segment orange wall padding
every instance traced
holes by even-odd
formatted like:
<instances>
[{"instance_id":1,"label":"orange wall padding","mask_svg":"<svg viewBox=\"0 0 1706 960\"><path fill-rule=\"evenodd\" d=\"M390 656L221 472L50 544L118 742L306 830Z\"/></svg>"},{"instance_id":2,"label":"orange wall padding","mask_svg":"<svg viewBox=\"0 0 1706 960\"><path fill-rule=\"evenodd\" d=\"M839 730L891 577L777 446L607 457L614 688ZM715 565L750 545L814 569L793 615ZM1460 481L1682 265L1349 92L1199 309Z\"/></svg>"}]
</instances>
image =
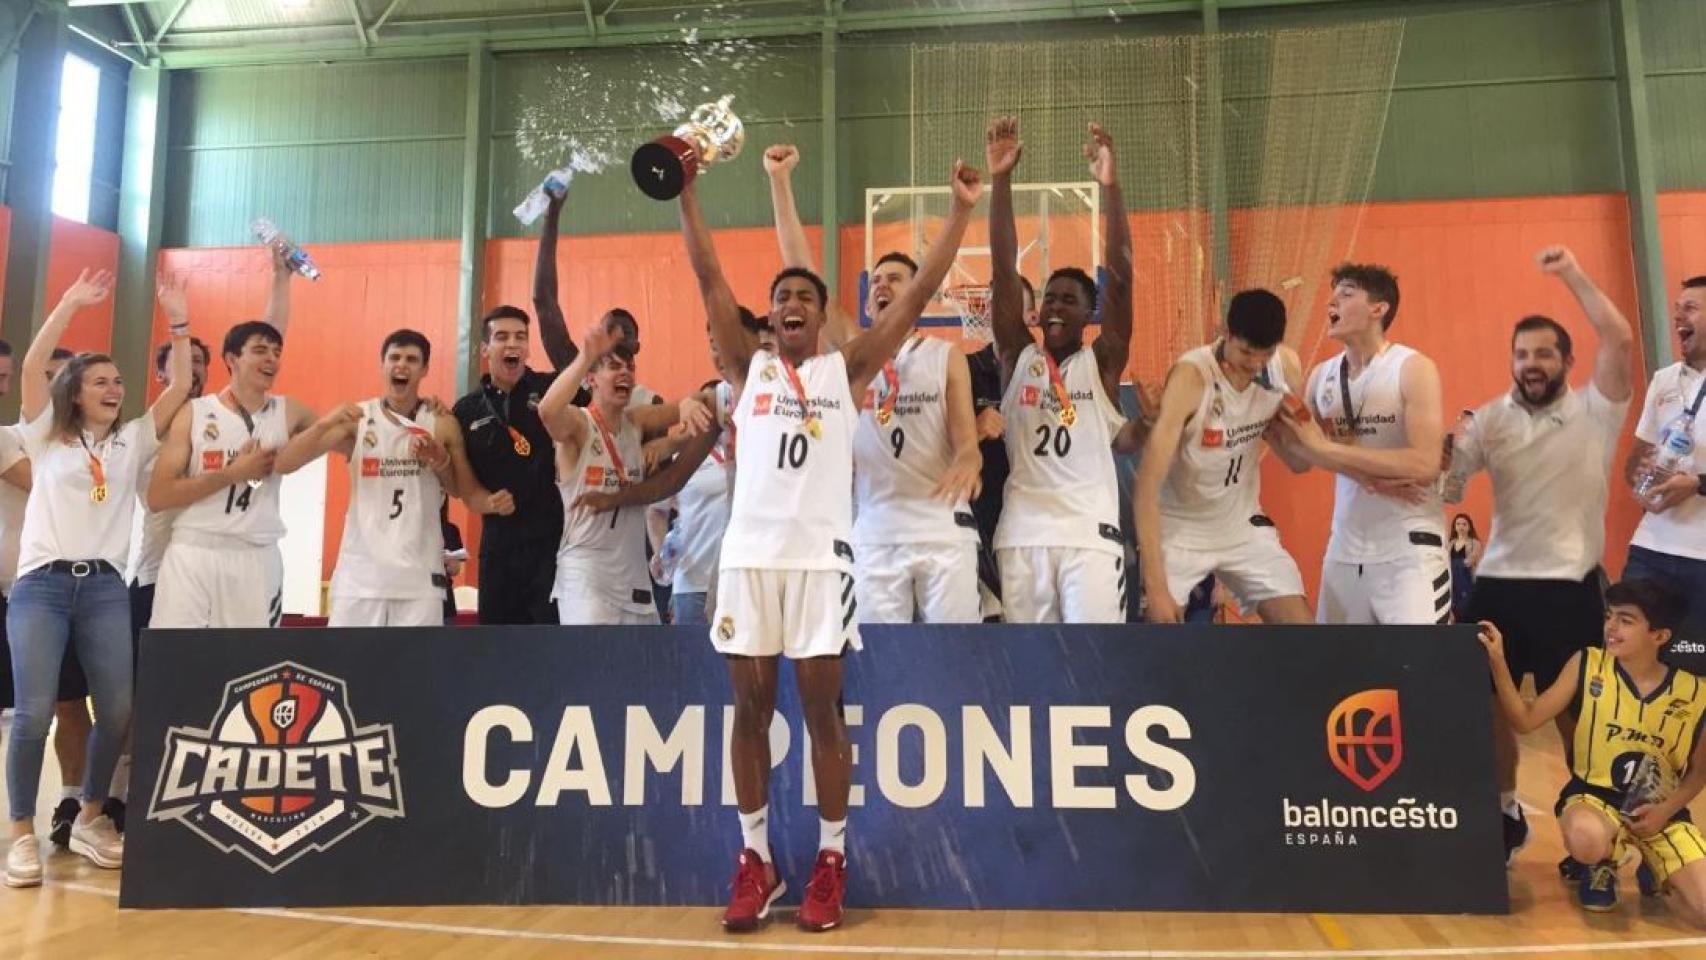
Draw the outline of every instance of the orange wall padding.
<instances>
[{"instance_id":1,"label":"orange wall padding","mask_svg":"<svg viewBox=\"0 0 1706 960\"><path fill-rule=\"evenodd\" d=\"M65 290L74 282L82 269L104 269L117 271L120 244L117 235L97 227L54 217L51 235L44 310L51 310ZM66 332L62 345L76 351L108 351L112 343L113 301L111 297L103 304L79 313ZM0 264L4 263L9 248L11 215L9 208L0 207ZM28 347L28 343L13 343L16 354L19 358ZM0 268L0 290L4 283L4 271Z\"/></svg>"},{"instance_id":2,"label":"orange wall padding","mask_svg":"<svg viewBox=\"0 0 1706 960\"><path fill-rule=\"evenodd\" d=\"M1566 242L1633 320L1635 299L1625 200L1619 195L1369 205L1355 243L1355 258L1388 264L1400 277L1404 300L1392 336L1436 358L1442 369L1448 418L1508 389L1509 329L1525 313L1549 312L1573 331L1582 357L1572 381L1585 382L1590 368L1592 332L1560 284L1537 273L1532 254L1547 243ZM385 333L405 324L428 334L438 351L428 390L451 401L459 246L454 241L316 246L312 250L326 274L318 283L295 281L292 327L280 389L322 411L335 402L371 396L378 391L377 349ZM671 397L710 378L702 305L677 233L562 238L559 248L560 288L571 332L576 338L607 307L621 304L636 313L642 328L639 380ZM190 274L192 323L198 336L215 343L230 323L260 314L269 270L259 248L163 250L161 266ZM1313 596L1331 513L1331 479L1318 473L1296 478L1273 462L1264 467L1264 500L1298 559ZM739 299L762 306L778 260L772 229L745 228L717 231L718 253ZM1667 194L1660 205L1671 284L1706 267L1706 194ZM507 239L488 243L484 295L487 308L507 301L530 310L535 240ZM1618 478L1607 518L1607 567L1618 571L1639 510ZM863 260L862 226L841 229L842 301L856 304L857 276ZM326 574L335 556L347 494L345 474L334 468L328 496ZM1467 508L1486 535L1490 497L1484 477L1471 485ZM477 553L477 533L457 509L470 550ZM1133 368L1146 376L1161 363L1134 356ZM1316 363L1337 351L1327 342L1314 349ZM216 361L211 386L223 385L226 374ZM534 366L548 363L536 342ZM1141 237L1147 227L1134 217L1134 233ZM156 341L164 335L163 319L156 317Z\"/></svg>"}]
</instances>

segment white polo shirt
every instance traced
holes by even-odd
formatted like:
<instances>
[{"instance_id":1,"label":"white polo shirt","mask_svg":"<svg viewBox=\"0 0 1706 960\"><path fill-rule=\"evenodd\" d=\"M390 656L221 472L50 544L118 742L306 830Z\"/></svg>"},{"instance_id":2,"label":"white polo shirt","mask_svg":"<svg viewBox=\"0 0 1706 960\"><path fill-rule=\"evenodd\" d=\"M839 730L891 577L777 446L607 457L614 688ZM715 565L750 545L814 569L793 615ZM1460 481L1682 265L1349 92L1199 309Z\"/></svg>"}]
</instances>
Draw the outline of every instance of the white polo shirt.
<instances>
[{"instance_id":1,"label":"white polo shirt","mask_svg":"<svg viewBox=\"0 0 1706 960\"><path fill-rule=\"evenodd\" d=\"M1661 513L1645 513L1631 540L1632 545L1667 554L1706 561L1706 497L1694 496ZM1646 394L1642 414L1635 431L1636 438L1657 446L1663 429L1692 403L1706 382L1706 373L1679 362L1655 373ZM1680 466L1683 471L1693 474L1706 472L1706 402L1696 413L1693 431L1695 448L1692 457Z\"/></svg>"},{"instance_id":2,"label":"white polo shirt","mask_svg":"<svg viewBox=\"0 0 1706 960\"><path fill-rule=\"evenodd\" d=\"M1605 511L1618 439L1630 401L1611 402L1591 383L1583 390L1567 389L1550 407L1532 412L1523 406L1509 392L1475 410L1473 429L1454 452L1454 463L1468 474L1486 468L1494 487L1491 530L1476 577L1579 581L1603 560Z\"/></svg>"},{"instance_id":3,"label":"white polo shirt","mask_svg":"<svg viewBox=\"0 0 1706 960\"><path fill-rule=\"evenodd\" d=\"M26 506L18 568L20 577L55 560L106 560L123 576L128 558L137 487L142 470L160 447L153 416L146 413L124 424L97 443L85 433L82 442L51 436L53 407L50 403L36 420L7 429L16 431L32 464L33 482ZM105 497L99 504L92 499L93 479L89 452L101 459L108 489Z\"/></svg>"}]
</instances>

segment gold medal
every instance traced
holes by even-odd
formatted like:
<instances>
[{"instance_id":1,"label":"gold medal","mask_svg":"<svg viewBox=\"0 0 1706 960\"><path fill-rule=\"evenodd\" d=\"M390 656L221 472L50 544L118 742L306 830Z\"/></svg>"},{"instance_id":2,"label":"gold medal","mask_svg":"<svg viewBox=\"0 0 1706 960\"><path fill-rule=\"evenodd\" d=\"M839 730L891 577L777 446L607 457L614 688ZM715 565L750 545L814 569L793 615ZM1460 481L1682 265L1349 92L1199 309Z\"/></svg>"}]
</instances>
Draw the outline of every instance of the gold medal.
<instances>
[{"instance_id":1,"label":"gold medal","mask_svg":"<svg viewBox=\"0 0 1706 960\"><path fill-rule=\"evenodd\" d=\"M1076 412L1073 407L1069 406L1061 410L1059 418L1060 422L1065 426L1070 428L1076 423Z\"/></svg>"},{"instance_id":2,"label":"gold medal","mask_svg":"<svg viewBox=\"0 0 1706 960\"><path fill-rule=\"evenodd\" d=\"M879 425L887 427L893 419L892 411L886 407L879 407L875 413L875 417Z\"/></svg>"},{"instance_id":3,"label":"gold medal","mask_svg":"<svg viewBox=\"0 0 1706 960\"><path fill-rule=\"evenodd\" d=\"M804 422L804 430L814 439L821 439L822 433L821 425L819 421L816 417L812 417Z\"/></svg>"},{"instance_id":4,"label":"gold medal","mask_svg":"<svg viewBox=\"0 0 1706 960\"><path fill-rule=\"evenodd\" d=\"M90 493L90 497L91 501L98 504L106 501L108 497L108 487L105 483L93 486Z\"/></svg>"}]
</instances>

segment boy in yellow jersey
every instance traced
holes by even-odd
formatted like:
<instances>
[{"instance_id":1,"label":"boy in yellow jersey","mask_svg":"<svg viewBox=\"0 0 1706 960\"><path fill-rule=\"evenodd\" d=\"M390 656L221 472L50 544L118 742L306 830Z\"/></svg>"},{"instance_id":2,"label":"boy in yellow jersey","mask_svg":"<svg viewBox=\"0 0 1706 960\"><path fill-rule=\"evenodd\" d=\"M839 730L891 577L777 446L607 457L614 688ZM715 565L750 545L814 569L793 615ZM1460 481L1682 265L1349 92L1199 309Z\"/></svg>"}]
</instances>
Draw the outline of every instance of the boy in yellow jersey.
<instances>
[{"instance_id":1,"label":"boy in yellow jersey","mask_svg":"<svg viewBox=\"0 0 1706 960\"><path fill-rule=\"evenodd\" d=\"M1706 927L1706 840L1690 819L1687 805L1706 785L1706 752L1700 744L1701 721L1706 715L1706 680L1660 662L1659 655L1684 611L1679 597L1653 581L1632 578L1608 589L1603 648L1591 647L1573 654L1555 681L1531 703L1523 701L1504 656L1502 635L1491 622L1481 622L1481 641L1487 650L1500 708L1518 733L1536 730L1568 709L1577 720L1570 760L1572 776L1562 791L1556 809L1565 847L1572 858L1588 865L1579 878L1579 898L1584 909L1607 912L1617 906L1616 866L1630 845L1642 856L1638 877L1643 894L1663 892L1672 911L1696 927ZM1659 789L1648 791L1642 762L1650 756L1647 770L1657 765Z\"/></svg>"}]
</instances>

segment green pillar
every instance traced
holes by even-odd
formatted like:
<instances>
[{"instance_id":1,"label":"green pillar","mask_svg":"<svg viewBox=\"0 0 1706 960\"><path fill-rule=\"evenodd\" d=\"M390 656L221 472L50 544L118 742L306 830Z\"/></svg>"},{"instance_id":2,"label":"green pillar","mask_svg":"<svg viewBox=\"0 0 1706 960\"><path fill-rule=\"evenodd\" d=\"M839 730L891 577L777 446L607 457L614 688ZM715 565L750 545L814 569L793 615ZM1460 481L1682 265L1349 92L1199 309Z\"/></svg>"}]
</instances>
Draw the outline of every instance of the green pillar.
<instances>
[{"instance_id":1,"label":"green pillar","mask_svg":"<svg viewBox=\"0 0 1706 960\"><path fill-rule=\"evenodd\" d=\"M51 202L61 74L69 36L64 9L44 8L35 13L17 47L16 81L10 137L10 167L6 182L6 201L11 214L0 333L13 345L16 357L21 357L46 314L46 279L52 228ZM18 398L15 390L0 403L0 413L8 422L17 418Z\"/></svg>"},{"instance_id":2,"label":"green pillar","mask_svg":"<svg viewBox=\"0 0 1706 960\"><path fill-rule=\"evenodd\" d=\"M1206 171L1211 217L1214 281L1223 303L1230 295L1231 273L1223 102L1223 56L1220 44L1219 0L1202 0L1204 48L1206 55L1204 122ZM1212 336L1212 331L1199 331L1203 337ZM1212 318L1216 324L1223 318L1218 315Z\"/></svg>"},{"instance_id":3,"label":"green pillar","mask_svg":"<svg viewBox=\"0 0 1706 960\"><path fill-rule=\"evenodd\" d=\"M1610 0L1624 179L1629 210L1640 323L1647 372L1672 363L1668 303L1656 199L1657 187L1639 22L1636 0Z\"/></svg>"},{"instance_id":4,"label":"green pillar","mask_svg":"<svg viewBox=\"0 0 1706 960\"><path fill-rule=\"evenodd\" d=\"M132 385L126 396L125 415L140 414L148 392L140 386L152 380L152 324L155 304L154 287L161 233L166 154L170 74L161 68L135 68L129 73L118 221L120 253L115 305L112 352L127 383Z\"/></svg>"},{"instance_id":5,"label":"green pillar","mask_svg":"<svg viewBox=\"0 0 1706 960\"><path fill-rule=\"evenodd\" d=\"M456 387L459 397L478 386L480 374L480 334L478 323L483 311L484 254L490 191L490 165L492 144L493 57L483 42L476 41L469 50L467 68L459 297L457 355L460 359Z\"/></svg>"},{"instance_id":6,"label":"green pillar","mask_svg":"<svg viewBox=\"0 0 1706 960\"><path fill-rule=\"evenodd\" d=\"M822 25L820 65L822 185L820 219L822 234L822 278L833 296L839 297L839 191L837 134L838 130L837 84L838 28L832 4Z\"/></svg>"}]
</instances>

